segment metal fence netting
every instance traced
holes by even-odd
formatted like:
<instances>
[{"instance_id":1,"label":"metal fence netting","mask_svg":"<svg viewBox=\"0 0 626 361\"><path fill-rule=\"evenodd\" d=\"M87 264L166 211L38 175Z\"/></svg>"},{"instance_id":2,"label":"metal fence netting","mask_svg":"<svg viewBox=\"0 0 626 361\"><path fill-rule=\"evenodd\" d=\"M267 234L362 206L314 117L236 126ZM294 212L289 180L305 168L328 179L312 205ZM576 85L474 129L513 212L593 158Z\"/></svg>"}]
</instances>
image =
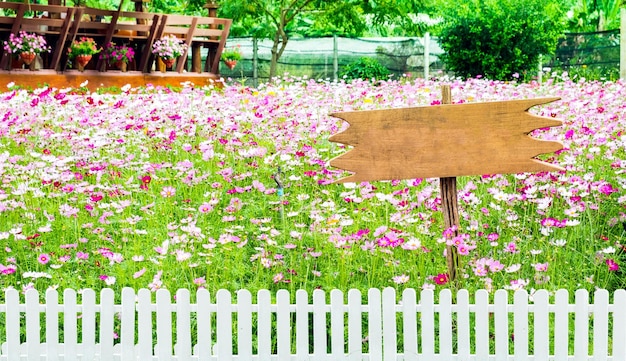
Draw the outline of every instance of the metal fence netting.
<instances>
[{"instance_id":1,"label":"metal fence netting","mask_svg":"<svg viewBox=\"0 0 626 361\"><path fill-rule=\"evenodd\" d=\"M290 39L284 52L278 62L277 74L281 75L287 73L293 76L307 76L313 79L325 79L334 80L345 66L363 57L376 59L396 77L406 74L422 77L424 73L424 63L427 58L430 75L444 68L437 56L443 52L434 38L426 38L429 44L425 45L425 38L408 38L404 37L386 38L336 38L328 37L323 38ZM219 69L223 77L253 79L255 74L254 60L254 40L250 38L232 38L228 40L227 47L239 46L244 57L233 70L223 66ZM272 41L259 39L257 43L256 62L256 78L261 82L268 81L269 75ZM425 49L429 56L425 58ZM336 61L337 70L334 65Z\"/></svg>"},{"instance_id":2,"label":"metal fence netting","mask_svg":"<svg viewBox=\"0 0 626 361\"><path fill-rule=\"evenodd\" d=\"M556 51L554 56L543 63L552 71L566 71L583 76L589 76L604 77L614 79L619 78L620 50L620 29L606 31L585 33L566 33L558 42Z\"/></svg>"}]
</instances>

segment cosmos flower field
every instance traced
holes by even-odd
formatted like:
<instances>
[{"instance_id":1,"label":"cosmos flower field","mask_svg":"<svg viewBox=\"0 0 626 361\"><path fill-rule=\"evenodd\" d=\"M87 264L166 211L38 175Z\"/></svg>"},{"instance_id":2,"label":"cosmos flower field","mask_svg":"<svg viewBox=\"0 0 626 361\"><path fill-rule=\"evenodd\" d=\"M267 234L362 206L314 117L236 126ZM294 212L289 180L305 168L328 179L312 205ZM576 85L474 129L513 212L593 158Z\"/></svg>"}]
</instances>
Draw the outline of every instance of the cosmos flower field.
<instances>
[{"instance_id":1,"label":"cosmos flower field","mask_svg":"<svg viewBox=\"0 0 626 361\"><path fill-rule=\"evenodd\" d=\"M75 89L10 90L0 93L0 283L4 289L91 288L198 289L306 289L431 288L502 289L587 289L624 287L626 200L626 83L572 81L565 76L554 76L542 84L444 79L433 81L410 78L373 85L367 82L341 83L285 78L255 89L239 85L226 85L222 88L122 89L122 93L91 93ZM535 138L562 141L564 150L540 158L565 168L565 172L459 177L460 236L451 238L443 225L438 179L419 179L351 184L330 184L347 173L329 167L328 161L348 150L327 140L348 125L328 114L337 111L393 108L439 104L441 84L450 84L454 103L560 96L560 101L530 109L532 113L562 119L565 125L533 132ZM459 281L449 281L444 252L447 243L455 246L460 256Z\"/></svg>"}]
</instances>

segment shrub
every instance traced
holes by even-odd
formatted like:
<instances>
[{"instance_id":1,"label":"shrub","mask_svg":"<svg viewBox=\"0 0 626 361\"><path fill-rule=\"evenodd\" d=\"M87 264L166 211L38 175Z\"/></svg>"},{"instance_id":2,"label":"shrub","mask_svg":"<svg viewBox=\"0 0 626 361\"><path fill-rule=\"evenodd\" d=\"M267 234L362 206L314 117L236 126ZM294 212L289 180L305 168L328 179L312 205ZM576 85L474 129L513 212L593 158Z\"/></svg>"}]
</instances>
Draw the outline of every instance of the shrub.
<instances>
[{"instance_id":1,"label":"shrub","mask_svg":"<svg viewBox=\"0 0 626 361\"><path fill-rule=\"evenodd\" d=\"M347 80L362 79L366 80L367 79L386 80L389 76L389 70L378 62L376 59L363 57L358 60L347 65L340 75L343 78Z\"/></svg>"},{"instance_id":2,"label":"shrub","mask_svg":"<svg viewBox=\"0 0 626 361\"><path fill-rule=\"evenodd\" d=\"M466 78L482 75L488 78L504 80L513 78L516 73L534 72L537 68L540 54L552 54L555 50L557 40L563 31L562 12L559 4L553 0L471 0L462 5L456 4L445 11L446 20L439 35L441 45L445 53L442 58L448 69L457 75Z\"/></svg>"}]
</instances>

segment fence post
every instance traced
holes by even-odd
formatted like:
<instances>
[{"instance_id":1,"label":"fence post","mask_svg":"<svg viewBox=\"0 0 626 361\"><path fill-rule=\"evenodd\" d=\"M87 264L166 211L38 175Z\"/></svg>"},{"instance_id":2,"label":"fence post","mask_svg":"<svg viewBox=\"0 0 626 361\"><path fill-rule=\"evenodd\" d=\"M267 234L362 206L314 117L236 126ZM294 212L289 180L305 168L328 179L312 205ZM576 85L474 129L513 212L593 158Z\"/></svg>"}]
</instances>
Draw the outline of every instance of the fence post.
<instances>
[{"instance_id":1,"label":"fence post","mask_svg":"<svg viewBox=\"0 0 626 361\"><path fill-rule=\"evenodd\" d=\"M620 11L620 79L626 79L626 8L621 8Z\"/></svg>"},{"instance_id":2,"label":"fence post","mask_svg":"<svg viewBox=\"0 0 626 361\"><path fill-rule=\"evenodd\" d=\"M258 39L257 37L253 37L252 41L253 53L252 60L253 82L254 87L258 87Z\"/></svg>"},{"instance_id":3,"label":"fence post","mask_svg":"<svg viewBox=\"0 0 626 361\"><path fill-rule=\"evenodd\" d=\"M424 35L424 79L428 79L429 77L430 56L430 34L431 33L427 32Z\"/></svg>"},{"instance_id":4,"label":"fence post","mask_svg":"<svg viewBox=\"0 0 626 361\"><path fill-rule=\"evenodd\" d=\"M338 39L337 34L333 34L333 76L334 82L338 82Z\"/></svg>"}]
</instances>

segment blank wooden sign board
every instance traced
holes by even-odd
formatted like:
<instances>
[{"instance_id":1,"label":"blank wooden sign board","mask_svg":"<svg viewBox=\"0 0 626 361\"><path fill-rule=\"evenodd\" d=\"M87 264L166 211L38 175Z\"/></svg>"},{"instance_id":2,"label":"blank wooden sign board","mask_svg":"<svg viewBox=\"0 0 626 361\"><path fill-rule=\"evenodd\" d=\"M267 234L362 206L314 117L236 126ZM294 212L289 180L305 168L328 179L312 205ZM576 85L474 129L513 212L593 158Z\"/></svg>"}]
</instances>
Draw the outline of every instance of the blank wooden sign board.
<instances>
[{"instance_id":1,"label":"blank wooden sign board","mask_svg":"<svg viewBox=\"0 0 626 361\"><path fill-rule=\"evenodd\" d=\"M563 123L556 119L532 115L527 111L531 107L556 101L560 98L545 98L476 103L451 104L449 85L442 88L443 105L395 109L345 112L330 114L349 123L349 129L330 137L330 141L355 147L330 161L331 166L353 172L354 174L336 182L352 182L441 177L442 203L446 229L458 225L458 216L456 194L456 176L552 171L559 171L563 168L535 159L537 155L554 152L563 148L561 142L538 140L528 135L535 129L559 126ZM447 247L449 277L454 280L456 273L454 248Z\"/></svg>"}]
</instances>

